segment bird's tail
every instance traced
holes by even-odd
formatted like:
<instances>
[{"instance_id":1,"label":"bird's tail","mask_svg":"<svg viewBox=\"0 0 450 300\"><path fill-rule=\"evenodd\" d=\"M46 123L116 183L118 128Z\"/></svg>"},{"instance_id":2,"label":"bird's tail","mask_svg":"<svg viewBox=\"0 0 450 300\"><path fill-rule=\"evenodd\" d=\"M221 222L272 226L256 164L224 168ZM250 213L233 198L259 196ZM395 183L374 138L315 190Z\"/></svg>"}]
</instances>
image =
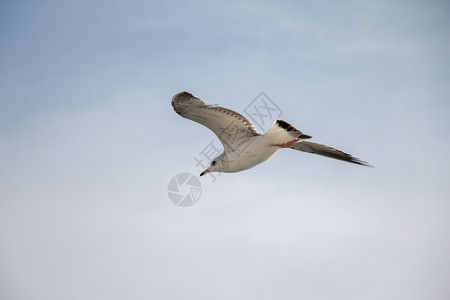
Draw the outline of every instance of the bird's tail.
<instances>
[{"instance_id":1,"label":"bird's tail","mask_svg":"<svg viewBox=\"0 0 450 300\"><path fill-rule=\"evenodd\" d=\"M281 148L289 148L293 145L299 141L309 139L311 138L311 136L304 134L285 121L278 119L274 121L274 122L264 135L264 136L272 145L277 146Z\"/></svg>"}]
</instances>

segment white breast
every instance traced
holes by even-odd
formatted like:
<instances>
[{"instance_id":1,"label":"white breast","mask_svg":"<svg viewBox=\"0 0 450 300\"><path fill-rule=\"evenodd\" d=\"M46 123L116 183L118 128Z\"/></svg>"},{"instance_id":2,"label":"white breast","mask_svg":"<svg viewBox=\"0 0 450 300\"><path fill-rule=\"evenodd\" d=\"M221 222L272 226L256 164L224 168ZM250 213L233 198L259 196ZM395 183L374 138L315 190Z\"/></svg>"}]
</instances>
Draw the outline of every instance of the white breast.
<instances>
[{"instance_id":1,"label":"white breast","mask_svg":"<svg viewBox=\"0 0 450 300\"><path fill-rule=\"evenodd\" d=\"M243 144L233 152L227 152L226 154L228 162L228 166L226 172L237 172L245 170L253 167L265 161L271 157L280 147L273 146L265 139L261 136L256 136L250 139L249 139L248 143Z\"/></svg>"}]
</instances>

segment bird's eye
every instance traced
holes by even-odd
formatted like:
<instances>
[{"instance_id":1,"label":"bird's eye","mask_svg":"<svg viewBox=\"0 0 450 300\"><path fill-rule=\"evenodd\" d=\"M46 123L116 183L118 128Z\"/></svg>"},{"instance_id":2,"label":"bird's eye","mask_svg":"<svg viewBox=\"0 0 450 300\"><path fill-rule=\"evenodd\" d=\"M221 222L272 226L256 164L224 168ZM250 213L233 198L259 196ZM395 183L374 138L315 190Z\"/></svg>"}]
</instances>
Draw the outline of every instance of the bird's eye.
<instances>
[{"instance_id":1,"label":"bird's eye","mask_svg":"<svg viewBox=\"0 0 450 300\"><path fill-rule=\"evenodd\" d=\"M213 167L216 163L216 161L212 161L211 165L213 165Z\"/></svg>"}]
</instances>

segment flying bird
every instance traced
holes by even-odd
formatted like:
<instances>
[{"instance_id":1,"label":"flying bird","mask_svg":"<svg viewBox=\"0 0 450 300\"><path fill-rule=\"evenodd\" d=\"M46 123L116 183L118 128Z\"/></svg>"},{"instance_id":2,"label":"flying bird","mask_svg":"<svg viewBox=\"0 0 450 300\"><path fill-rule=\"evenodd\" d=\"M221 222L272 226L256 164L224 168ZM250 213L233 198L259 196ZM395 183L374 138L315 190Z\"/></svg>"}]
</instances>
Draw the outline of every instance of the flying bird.
<instances>
[{"instance_id":1,"label":"flying bird","mask_svg":"<svg viewBox=\"0 0 450 300\"><path fill-rule=\"evenodd\" d=\"M265 161L281 148L287 148L320 155L364 166L370 166L369 164L351 155L328 146L307 141L312 137L301 132L285 121L276 119L267 131L263 134L259 133L250 121L238 112L216 105L209 105L200 99L185 91L177 94L172 98L172 105L176 113L183 117L199 123L205 126L214 132L222 144L224 149L222 153L211 161L210 166L199 175L202 176L210 172L238 172L249 169Z\"/></svg>"}]
</instances>

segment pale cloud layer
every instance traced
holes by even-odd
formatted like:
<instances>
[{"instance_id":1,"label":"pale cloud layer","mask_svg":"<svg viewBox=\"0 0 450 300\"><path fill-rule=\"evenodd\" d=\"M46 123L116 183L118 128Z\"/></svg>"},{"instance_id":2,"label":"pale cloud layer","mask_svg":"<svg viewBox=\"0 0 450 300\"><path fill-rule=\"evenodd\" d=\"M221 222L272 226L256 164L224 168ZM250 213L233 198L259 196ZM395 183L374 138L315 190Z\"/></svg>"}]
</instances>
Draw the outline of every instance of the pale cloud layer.
<instances>
[{"instance_id":1,"label":"pale cloud layer","mask_svg":"<svg viewBox=\"0 0 450 300\"><path fill-rule=\"evenodd\" d=\"M446 299L450 298L449 171L449 139L449 4L444 1L327 2L191 1L154 2L150 1L47 2L1 4L0 20L0 299ZM173 94L186 89L209 103L217 103L241 112L263 90L283 111L282 118L318 141L348 152L375 165L375 170L294 151L281 150L263 164L242 173L221 175L214 184L208 176L202 177L203 192L199 202L190 208L179 208L168 199L167 186L171 178L180 172L201 173L193 158L211 141L219 142L209 130L176 114L169 103Z\"/></svg>"}]
</instances>

